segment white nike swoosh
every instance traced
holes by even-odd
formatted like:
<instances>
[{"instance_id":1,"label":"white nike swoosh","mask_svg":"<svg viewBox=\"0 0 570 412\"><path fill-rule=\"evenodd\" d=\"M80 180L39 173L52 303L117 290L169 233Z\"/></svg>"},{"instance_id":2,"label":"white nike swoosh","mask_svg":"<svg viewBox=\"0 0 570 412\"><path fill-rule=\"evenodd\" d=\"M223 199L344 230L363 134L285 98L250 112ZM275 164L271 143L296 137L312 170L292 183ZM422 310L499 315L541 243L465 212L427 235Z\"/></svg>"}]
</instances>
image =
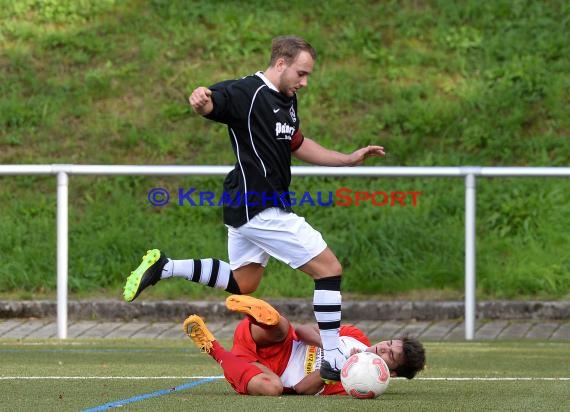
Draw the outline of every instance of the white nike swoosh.
<instances>
[{"instance_id":1,"label":"white nike swoosh","mask_svg":"<svg viewBox=\"0 0 570 412\"><path fill-rule=\"evenodd\" d=\"M280 109L278 107L277 109L273 109L273 113L277 113Z\"/></svg>"}]
</instances>

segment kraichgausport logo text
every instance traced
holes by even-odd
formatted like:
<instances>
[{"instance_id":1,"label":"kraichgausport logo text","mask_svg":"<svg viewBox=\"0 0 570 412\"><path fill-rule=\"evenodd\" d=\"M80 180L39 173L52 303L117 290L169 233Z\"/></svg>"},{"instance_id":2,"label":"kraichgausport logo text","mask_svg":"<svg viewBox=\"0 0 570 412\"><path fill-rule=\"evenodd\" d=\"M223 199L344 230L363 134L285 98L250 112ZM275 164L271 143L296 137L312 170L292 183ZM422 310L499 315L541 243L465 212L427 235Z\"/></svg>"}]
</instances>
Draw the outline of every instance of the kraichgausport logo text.
<instances>
[{"instance_id":1,"label":"kraichgausport logo text","mask_svg":"<svg viewBox=\"0 0 570 412\"><path fill-rule=\"evenodd\" d=\"M357 206L367 203L380 207L387 206L418 206L418 197L423 193L419 191L362 191L343 187L333 191L319 191L312 193L307 191L301 192L290 191L281 193L275 192L271 193L250 191L251 192L236 192L233 196L224 191L218 194L212 191L202 191L195 188L185 189L180 187L176 191L176 205L181 206L208 206L212 207L230 206L234 207L244 205L252 207L257 206L269 207L274 206L283 206L287 207L298 206L338 206L342 207ZM147 199L152 206L165 206L171 202L171 193L163 188L153 188L148 193Z\"/></svg>"}]
</instances>

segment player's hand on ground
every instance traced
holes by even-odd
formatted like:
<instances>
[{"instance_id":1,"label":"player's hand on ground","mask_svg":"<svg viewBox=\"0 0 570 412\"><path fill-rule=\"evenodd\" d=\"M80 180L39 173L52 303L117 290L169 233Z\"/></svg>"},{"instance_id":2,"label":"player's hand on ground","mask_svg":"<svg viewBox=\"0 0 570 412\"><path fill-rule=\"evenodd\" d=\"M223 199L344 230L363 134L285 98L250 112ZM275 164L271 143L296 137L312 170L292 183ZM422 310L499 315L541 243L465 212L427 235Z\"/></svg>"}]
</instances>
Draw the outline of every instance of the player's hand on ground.
<instances>
[{"instance_id":1,"label":"player's hand on ground","mask_svg":"<svg viewBox=\"0 0 570 412\"><path fill-rule=\"evenodd\" d=\"M188 99L190 104L195 112L201 115L205 115L209 113L212 109L213 105L211 97L212 91L205 87L197 87L192 93Z\"/></svg>"},{"instance_id":2,"label":"player's hand on ground","mask_svg":"<svg viewBox=\"0 0 570 412\"><path fill-rule=\"evenodd\" d=\"M384 147L380 146L370 145L369 146L359 149L354 152L350 155L350 165L353 166L361 165L367 158L372 156L379 157L385 156L385 152Z\"/></svg>"}]
</instances>

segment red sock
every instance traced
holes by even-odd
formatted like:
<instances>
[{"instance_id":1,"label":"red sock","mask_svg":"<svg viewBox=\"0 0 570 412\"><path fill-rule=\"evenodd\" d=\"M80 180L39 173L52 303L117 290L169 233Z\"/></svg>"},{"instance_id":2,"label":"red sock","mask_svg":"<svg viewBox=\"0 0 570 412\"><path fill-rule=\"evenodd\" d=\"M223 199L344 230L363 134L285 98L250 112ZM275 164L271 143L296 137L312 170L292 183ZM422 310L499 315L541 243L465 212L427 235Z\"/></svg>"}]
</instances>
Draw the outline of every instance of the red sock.
<instances>
[{"instance_id":1,"label":"red sock","mask_svg":"<svg viewBox=\"0 0 570 412\"><path fill-rule=\"evenodd\" d=\"M247 394L247 386L250 380L255 376L262 373L260 369L230 352L220 345L218 341L213 341L213 347L209 354L214 358L223 369L225 378L231 385L238 394Z\"/></svg>"}]
</instances>

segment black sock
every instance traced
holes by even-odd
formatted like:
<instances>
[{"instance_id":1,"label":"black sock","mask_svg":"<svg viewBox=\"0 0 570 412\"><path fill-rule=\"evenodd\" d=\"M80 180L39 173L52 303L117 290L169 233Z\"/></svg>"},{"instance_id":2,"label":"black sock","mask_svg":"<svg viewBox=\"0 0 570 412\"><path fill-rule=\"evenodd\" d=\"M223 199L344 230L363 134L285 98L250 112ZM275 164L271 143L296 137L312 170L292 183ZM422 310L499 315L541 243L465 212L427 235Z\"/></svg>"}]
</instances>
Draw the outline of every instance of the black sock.
<instances>
[{"instance_id":1,"label":"black sock","mask_svg":"<svg viewBox=\"0 0 570 412\"><path fill-rule=\"evenodd\" d=\"M228 281L228 285L226 289L225 290L230 293L232 294L236 294L241 295L241 291L233 275L233 270L231 273L230 271L230 276Z\"/></svg>"}]
</instances>

